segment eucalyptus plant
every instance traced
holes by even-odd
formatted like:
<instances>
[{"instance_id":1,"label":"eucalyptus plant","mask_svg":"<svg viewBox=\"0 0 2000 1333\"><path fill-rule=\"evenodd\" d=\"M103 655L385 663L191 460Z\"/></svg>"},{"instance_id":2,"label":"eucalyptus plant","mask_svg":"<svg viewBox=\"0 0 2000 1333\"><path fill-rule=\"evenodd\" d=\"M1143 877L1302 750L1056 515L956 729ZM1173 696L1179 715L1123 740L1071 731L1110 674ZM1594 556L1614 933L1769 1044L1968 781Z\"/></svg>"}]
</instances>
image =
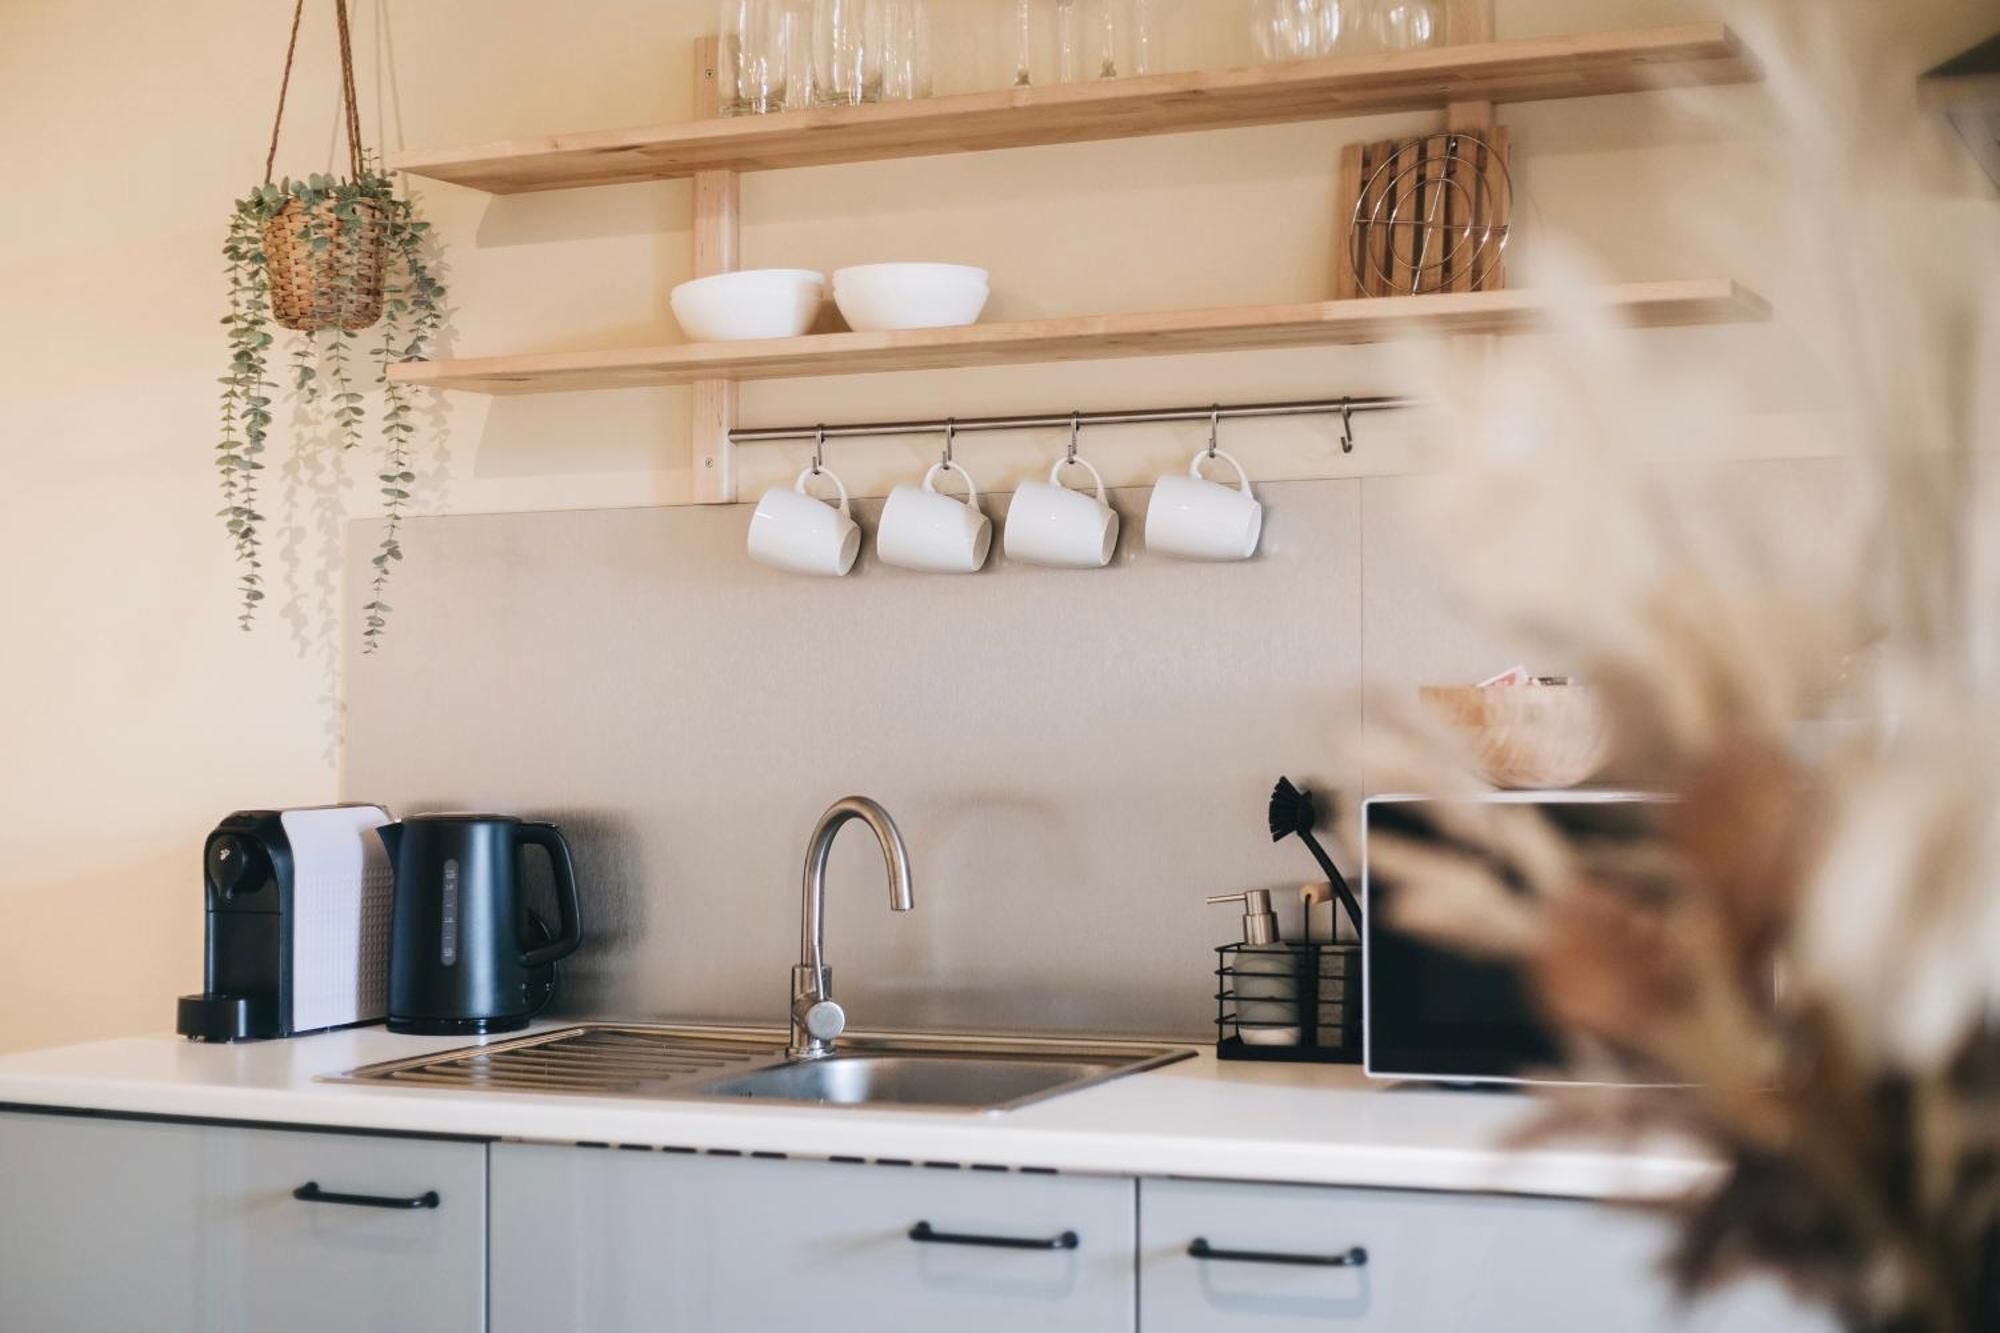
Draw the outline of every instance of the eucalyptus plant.
<instances>
[{"instance_id":1,"label":"eucalyptus plant","mask_svg":"<svg viewBox=\"0 0 2000 1333\"><path fill-rule=\"evenodd\" d=\"M265 228L296 202L299 237L315 271L314 330L295 332L284 369L290 388L304 403L326 402L343 452L364 444L365 396L355 385L356 362L366 356L382 398L377 479L386 521L364 612L363 651L378 650L391 608L384 598L392 567L401 560L400 529L416 480L410 451L416 427L410 389L389 377L393 364L428 358L441 328L445 292L430 258L429 223L417 217L409 199L397 196L390 178L366 166L351 179L318 174L262 184L234 204L223 252L228 275L229 311L222 321L229 343L229 368L221 380L220 437L216 449L226 524L239 567L239 625L249 631L264 597L259 479L270 438L276 382L271 362L276 341ZM369 329L348 327L373 298L377 273L361 245L336 243L379 227L382 248L381 315ZM365 350L356 341L368 333Z\"/></svg>"}]
</instances>

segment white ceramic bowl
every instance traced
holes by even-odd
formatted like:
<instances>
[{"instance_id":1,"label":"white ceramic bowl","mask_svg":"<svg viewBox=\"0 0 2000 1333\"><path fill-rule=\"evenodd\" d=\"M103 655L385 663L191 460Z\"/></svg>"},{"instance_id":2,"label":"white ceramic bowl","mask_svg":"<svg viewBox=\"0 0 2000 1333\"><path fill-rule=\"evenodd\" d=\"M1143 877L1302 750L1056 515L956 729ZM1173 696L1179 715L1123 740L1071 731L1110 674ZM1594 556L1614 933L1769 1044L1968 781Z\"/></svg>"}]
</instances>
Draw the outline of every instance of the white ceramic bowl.
<instances>
[{"instance_id":1,"label":"white ceramic bowl","mask_svg":"<svg viewBox=\"0 0 2000 1333\"><path fill-rule=\"evenodd\" d=\"M977 267L937 263L883 263L837 269L833 277L833 293L836 304L852 330L865 331L964 326L976 322L989 296L988 271Z\"/></svg>"},{"instance_id":2,"label":"white ceramic bowl","mask_svg":"<svg viewBox=\"0 0 2000 1333\"><path fill-rule=\"evenodd\" d=\"M671 290L670 302L674 315L689 338L698 341L730 341L801 336L812 327L825 296L825 276L813 270L761 269L717 274L683 283Z\"/></svg>"}]
</instances>

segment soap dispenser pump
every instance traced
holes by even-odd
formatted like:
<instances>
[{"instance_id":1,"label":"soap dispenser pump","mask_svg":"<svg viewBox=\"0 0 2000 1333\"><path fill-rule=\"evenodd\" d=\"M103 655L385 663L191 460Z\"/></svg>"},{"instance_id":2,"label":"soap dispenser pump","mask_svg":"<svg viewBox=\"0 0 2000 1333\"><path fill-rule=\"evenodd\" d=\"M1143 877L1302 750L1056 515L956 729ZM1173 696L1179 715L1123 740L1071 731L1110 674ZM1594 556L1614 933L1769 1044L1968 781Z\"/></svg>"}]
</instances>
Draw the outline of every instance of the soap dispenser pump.
<instances>
[{"instance_id":1,"label":"soap dispenser pump","mask_svg":"<svg viewBox=\"0 0 2000 1333\"><path fill-rule=\"evenodd\" d=\"M1290 1046L1300 1042L1297 957L1294 950L1281 940L1269 890L1252 888L1238 893L1208 896L1208 904L1242 902L1242 944L1226 956L1224 988L1235 1000L1235 1023L1240 1040L1249 1045Z\"/></svg>"},{"instance_id":2,"label":"soap dispenser pump","mask_svg":"<svg viewBox=\"0 0 2000 1333\"><path fill-rule=\"evenodd\" d=\"M1233 902L1243 902L1243 942L1247 944L1270 944L1279 942L1277 919L1272 907L1270 891L1262 889L1250 889L1238 893L1209 896L1206 901L1211 905Z\"/></svg>"}]
</instances>

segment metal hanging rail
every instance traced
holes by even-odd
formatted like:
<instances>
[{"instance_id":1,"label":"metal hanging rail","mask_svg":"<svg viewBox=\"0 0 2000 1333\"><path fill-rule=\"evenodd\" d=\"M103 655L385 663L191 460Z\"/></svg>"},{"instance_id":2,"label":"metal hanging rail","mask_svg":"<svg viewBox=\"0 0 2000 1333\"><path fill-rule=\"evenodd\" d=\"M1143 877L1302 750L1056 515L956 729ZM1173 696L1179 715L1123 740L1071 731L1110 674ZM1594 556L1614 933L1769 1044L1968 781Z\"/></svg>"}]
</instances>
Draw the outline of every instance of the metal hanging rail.
<instances>
[{"instance_id":1,"label":"metal hanging rail","mask_svg":"<svg viewBox=\"0 0 2000 1333\"><path fill-rule=\"evenodd\" d=\"M1416 407L1416 399L1393 396L1365 396L1253 404L1192 406L1188 407L958 418L888 422L789 426L731 430L729 440L738 445L938 434L950 430L959 435L986 432L1113 426L1307 416L1340 416L1345 420L1355 414ZM1343 430L1342 450L1352 451L1352 432Z\"/></svg>"}]
</instances>

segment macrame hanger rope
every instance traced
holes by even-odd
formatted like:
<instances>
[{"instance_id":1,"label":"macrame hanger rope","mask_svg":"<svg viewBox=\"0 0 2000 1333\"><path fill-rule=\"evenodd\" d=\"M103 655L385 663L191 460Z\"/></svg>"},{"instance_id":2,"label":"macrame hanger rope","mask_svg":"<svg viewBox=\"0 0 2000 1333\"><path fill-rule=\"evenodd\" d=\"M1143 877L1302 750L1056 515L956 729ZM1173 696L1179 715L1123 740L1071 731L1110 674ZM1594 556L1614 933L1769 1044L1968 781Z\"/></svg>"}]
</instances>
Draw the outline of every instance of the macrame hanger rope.
<instances>
[{"instance_id":1,"label":"macrame hanger rope","mask_svg":"<svg viewBox=\"0 0 2000 1333\"><path fill-rule=\"evenodd\" d=\"M303 12L304 0L297 0L291 26L278 103L270 138L263 181L268 184L271 180L293 64L298 34Z\"/></svg>"},{"instance_id":2,"label":"macrame hanger rope","mask_svg":"<svg viewBox=\"0 0 2000 1333\"><path fill-rule=\"evenodd\" d=\"M351 35L347 0L335 0L342 77L346 127L350 159L351 179L359 181L363 171L363 156L360 121L354 74Z\"/></svg>"},{"instance_id":3,"label":"macrame hanger rope","mask_svg":"<svg viewBox=\"0 0 2000 1333\"><path fill-rule=\"evenodd\" d=\"M337 28L342 76L343 125L348 144L351 176L358 180L362 174L362 152L358 100L355 87L347 0L335 0ZM294 61L305 0L297 0L291 26L277 107L267 152L264 180L267 184L271 182Z\"/></svg>"}]
</instances>

